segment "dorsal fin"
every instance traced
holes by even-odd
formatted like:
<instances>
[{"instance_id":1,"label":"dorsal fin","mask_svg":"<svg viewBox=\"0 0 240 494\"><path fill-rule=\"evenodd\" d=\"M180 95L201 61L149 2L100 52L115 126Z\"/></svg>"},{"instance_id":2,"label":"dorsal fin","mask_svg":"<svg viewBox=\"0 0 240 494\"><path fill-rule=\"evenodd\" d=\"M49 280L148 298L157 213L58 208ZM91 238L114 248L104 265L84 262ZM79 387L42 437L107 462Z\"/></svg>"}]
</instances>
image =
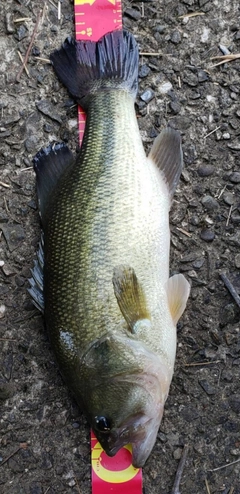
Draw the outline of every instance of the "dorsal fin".
<instances>
[{"instance_id":1,"label":"dorsal fin","mask_svg":"<svg viewBox=\"0 0 240 494\"><path fill-rule=\"evenodd\" d=\"M73 162L74 160L73 154L65 143L56 143L48 146L48 147L41 149L33 159L33 165L36 173L38 202L40 215L44 226L44 219L49 201L55 187L63 173Z\"/></svg>"},{"instance_id":2,"label":"dorsal fin","mask_svg":"<svg viewBox=\"0 0 240 494\"><path fill-rule=\"evenodd\" d=\"M181 144L181 137L179 132L169 127L167 127L157 136L154 142L151 150L149 154L148 158L154 162L160 171L161 171L168 186L171 199L172 199L174 193L178 183L182 171L183 165L183 158Z\"/></svg>"}]
</instances>

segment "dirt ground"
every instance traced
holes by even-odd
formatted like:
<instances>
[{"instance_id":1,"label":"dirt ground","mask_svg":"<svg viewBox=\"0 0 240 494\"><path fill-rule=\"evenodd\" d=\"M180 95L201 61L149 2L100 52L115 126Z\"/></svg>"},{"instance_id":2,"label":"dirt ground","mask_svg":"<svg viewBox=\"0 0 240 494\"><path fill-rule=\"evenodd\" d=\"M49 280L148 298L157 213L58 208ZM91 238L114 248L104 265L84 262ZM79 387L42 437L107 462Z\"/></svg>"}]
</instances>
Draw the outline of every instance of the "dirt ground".
<instances>
[{"instance_id":1,"label":"dirt ground","mask_svg":"<svg viewBox=\"0 0 240 494\"><path fill-rule=\"evenodd\" d=\"M135 34L141 52L153 54L140 57L140 86L136 109L142 137L147 150L160 130L168 123L182 133L185 168L174 201L171 214L171 273L182 271L192 284L191 296L185 313L178 326L178 346L175 371L156 445L143 471L145 494L170 494L184 444L190 445L181 485L181 494L219 493L240 494L240 360L239 307L223 282L220 274L224 273L240 295L240 59L212 67L219 60L211 60L212 56L240 52L240 9L238 0L163 0L165 1L123 2L125 27ZM36 203L35 179L31 163L33 155L48 142L65 140L74 152L78 146L77 110L66 91L58 81L50 65L36 58L48 59L49 55L73 30L73 1L63 0L61 22L57 18L56 0L46 1L44 11L28 62L29 76L24 71L18 84L16 76L21 66L19 53L25 56L38 13L45 3L34 0L9 0L0 4L0 277L0 428L0 491L4 494L91 493L89 427L62 380L54 360L40 313L34 308L27 290L28 282L40 235L39 220Z\"/></svg>"}]
</instances>

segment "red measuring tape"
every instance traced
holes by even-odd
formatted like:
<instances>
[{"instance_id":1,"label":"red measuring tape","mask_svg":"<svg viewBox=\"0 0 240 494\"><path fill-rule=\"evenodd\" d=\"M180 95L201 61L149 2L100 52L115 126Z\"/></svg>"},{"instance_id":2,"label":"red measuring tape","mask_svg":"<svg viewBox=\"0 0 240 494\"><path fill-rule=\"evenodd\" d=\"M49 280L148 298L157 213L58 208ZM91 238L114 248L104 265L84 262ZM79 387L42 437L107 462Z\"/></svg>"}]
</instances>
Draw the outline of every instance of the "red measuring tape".
<instances>
[{"instance_id":1,"label":"red measuring tape","mask_svg":"<svg viewBox=\"0 0 240 494\"><path fill-rule=\"evenodd\" d=\"M142 494L142 470L132 467L132 456L130 444L124 447L112 458L108 457L91 431L91 448L92 470L92 494L130 494ZM114 30L122 27L122 11L121 0L74 0L75 16L75 31L77 40L84 40L89 39L96 42L103 35ZM83 110L79 106L78 111L79 141L81 145L84 132L86 116Z\"/></svg>"},{"instance_id":2,"label":"red measuring tape","mask_svg":"<svg viewBox=\"0 0 240 494\"><path fill-rule=\"evenodd\" d=\"M122 27L122 13L121 0L74 0L75 12L75 32L77 40L84 40L89 39L93 41L97 41L105 34L114 30ZM78 114L79 140L81 145L84 132L86 117L84 112L79 106Z\"/></svg>"}]
</instances>

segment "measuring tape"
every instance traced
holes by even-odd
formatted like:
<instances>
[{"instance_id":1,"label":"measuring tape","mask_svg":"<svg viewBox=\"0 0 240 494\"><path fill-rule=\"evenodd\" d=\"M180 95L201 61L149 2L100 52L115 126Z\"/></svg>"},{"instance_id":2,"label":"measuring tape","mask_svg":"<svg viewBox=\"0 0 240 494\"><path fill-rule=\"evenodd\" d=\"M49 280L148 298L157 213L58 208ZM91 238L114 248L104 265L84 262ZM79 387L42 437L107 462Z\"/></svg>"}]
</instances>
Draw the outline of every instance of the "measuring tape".
<instances>
[{"instance_id":1,"label":"measuring tape","mask_svg":"<svg viewBox=\"0 0 240 494\"><path fill-rule=\"evenodd\" d=\"M122 27L122 11L121 0L74 0L75 14L75 34L77 40L85 40L89 39L93 41L98 41L103 35L116 29ZM78 111L78 117L79 139L81 145L83 137L86 118L85 113L79 106Z\"/></svg>"},{"instance_id":2,"label":"measuring tape","mask_svg":"<svg viewBox=\"0 0 240 494\"><path fill-rule=\"evenodd\" d=\"M108 457L92 432L91 433L91 449L92 471L92 494L132 494L142 494L142 470L132 467L132 454L130 444L124 447L112 458ZM122 11L121 0L74 0L75 18L75 31L77 40L89 40L96 41L105 34L114 30L122 27ZM79 106L78 113L79 141L81 145L84 132L86 117L84 112Z\"/></svg>"}]
</instances>

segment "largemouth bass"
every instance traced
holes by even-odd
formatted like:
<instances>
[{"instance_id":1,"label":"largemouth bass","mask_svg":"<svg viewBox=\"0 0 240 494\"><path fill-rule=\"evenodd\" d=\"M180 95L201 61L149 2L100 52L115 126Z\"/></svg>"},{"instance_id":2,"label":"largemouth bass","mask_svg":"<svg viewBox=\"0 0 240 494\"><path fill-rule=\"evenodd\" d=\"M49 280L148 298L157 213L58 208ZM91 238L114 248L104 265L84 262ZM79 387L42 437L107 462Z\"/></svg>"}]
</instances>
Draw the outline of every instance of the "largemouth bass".
<instances>
[{"instance_id":1,"label":"largemouth bass","mask_svg":"<svg viewBox=\"0 0 240 494\"><path fill-rule=\"evenodd\" d=\"M57 144L41 150L34 159L40 212L44 234L44 247L40 249L39 260L43 270L43 299L41 295L41 269L36 265L34 269L31 292L37 305L44 306L45 321L56 358L63 376L86 415L99 441L108 455L113 456L123 446L131 442L133 451L133 466L142 467L154 446L173 373L176 348L176 324L185 307L189 293L189 284L181 273L169 278L169 252L170 244L169 211L173 194L178 183L182 168L181 134L168 127L155 139L150 155L146 157L140 136L134 107L138 77L138 49L134 37L126 31L115 31L104 36L99 42L66 40L61 49L51 54L51 61L58 76L78 103L87 111L86 127L81 150L76 160L65 144Z\"/></svg>"}]
</instances>

